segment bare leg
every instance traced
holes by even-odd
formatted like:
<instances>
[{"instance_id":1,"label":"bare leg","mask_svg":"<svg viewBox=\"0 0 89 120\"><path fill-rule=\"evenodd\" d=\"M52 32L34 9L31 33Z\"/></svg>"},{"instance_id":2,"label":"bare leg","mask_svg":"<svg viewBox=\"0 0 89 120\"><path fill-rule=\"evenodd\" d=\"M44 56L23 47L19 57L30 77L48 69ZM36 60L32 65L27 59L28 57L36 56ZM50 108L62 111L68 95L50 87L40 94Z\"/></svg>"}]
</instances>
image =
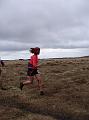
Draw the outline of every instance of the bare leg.
<instances>
[{"instance_id":1,"label":"bare leg","mask_svg":"<svg viewBox=\"0 0 89 120\"><path fill-rule=\"evenodd\" d=\"M24 85L28 84L32 84L34 79L34 76L28 76L28 80L24 81L23 84Z\"/></svg>"},{"instance_id":2,"label":"bare leg","mask_svg":"<svg viewBox=\"0 0 89 120\"><path fill-rule=\"evenodd\" d=\"M28 76L28 80L20 83L20 87L21 91L24 85L32 84L34 79L34 76Z\"/></svg>"},{"instance_id":3,"label":"bare leg","mask_svg":"<svg viewBox=\"0 0 89 120\"><path fill-rule=\"evenodd\" d=\"M43 81L40 75L41 74L37 74L35 75L37 82L38 80L38 85L40 90L40 94L43 95L44 94L43 91Z\"/></svg>"}]
</instances>

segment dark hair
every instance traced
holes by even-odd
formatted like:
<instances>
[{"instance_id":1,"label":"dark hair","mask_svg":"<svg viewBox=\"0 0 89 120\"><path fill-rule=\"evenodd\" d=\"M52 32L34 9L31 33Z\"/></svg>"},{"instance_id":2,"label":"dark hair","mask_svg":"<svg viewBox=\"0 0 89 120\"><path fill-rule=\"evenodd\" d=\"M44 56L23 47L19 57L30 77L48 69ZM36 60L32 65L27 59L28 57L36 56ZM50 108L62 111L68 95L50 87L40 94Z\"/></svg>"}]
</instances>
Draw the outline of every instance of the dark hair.
<instances>
[{"instance_id":1,"label":"dark hair","mask_svg":"<svg viewBox=\"0 0 89 120\"><path fill-rule=\"evenodd\" d=\"M32 53L34 53L34 48L30 48L29 52L30 51Z\"/></svg>"},{"instance_id":2,"label":"dark hair","mask_svg":"<svg viewBox=\"0 0 89 120\"><path fill-rule=\"evenodd\" d=\"M38 55L40 52L40 48L38 47L34 47L36 48L30 48L30 52L36 54L34 55Z\"/></svg>"},{"instance_id":3,"label":"dark hair","mask_svg":"<svg viewBox=\"0 0 89 120\"><path fill-rule=\"evenodd\" d=\"M34 54L39 55L40 53L40 48L39 47L35 47L34 50Z\"/></svg>"}]
</instances>

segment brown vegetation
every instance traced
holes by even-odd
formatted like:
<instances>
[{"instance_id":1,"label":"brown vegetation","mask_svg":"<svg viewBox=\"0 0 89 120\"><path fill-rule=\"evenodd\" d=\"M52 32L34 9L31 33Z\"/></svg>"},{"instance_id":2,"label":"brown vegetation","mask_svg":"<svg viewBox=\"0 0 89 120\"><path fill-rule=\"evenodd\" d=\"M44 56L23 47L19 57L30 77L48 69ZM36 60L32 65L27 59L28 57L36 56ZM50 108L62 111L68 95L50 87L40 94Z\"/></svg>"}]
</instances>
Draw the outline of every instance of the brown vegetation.
<instances>
[{"instance_id":1,"label":"brown vegetation","mask_svg":"<svg viewBox=\"0 0 89 120\"><path fill-rule=\"evenodd\" d=\"M40 60L40 64L41 64L40 68L39 68L42 74L42 76L44 80L44 85L45 95L40 97L38 88L36 87L37 85L36 81L34 81L34 84L30 86L24 87L22 91L19 88L19 82L27 79L26 73L27 69L27 61L6 61L5 63L5 67L2 73L2 75L0 79L0 83L2 83L2 86L7 89L5 90L0 89L0 120L51 120L88 120L89 118L89 60L88 56L83 58L63 59L58 59Z\"/></svg>"}]
</instances>

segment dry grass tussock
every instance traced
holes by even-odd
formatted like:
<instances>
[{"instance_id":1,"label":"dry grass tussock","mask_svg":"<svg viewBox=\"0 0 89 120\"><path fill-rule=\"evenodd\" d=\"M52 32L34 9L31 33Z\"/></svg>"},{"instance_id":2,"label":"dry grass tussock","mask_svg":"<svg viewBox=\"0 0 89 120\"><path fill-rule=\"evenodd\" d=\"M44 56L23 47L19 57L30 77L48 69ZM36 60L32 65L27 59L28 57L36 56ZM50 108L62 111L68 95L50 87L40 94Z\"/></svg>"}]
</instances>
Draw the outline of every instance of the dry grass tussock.
<instances>
[{"instance_id":1,"label":"dry grass tussock","mask_svg":"<svg viewBox=\"0 0 89 120\"><path fill-rule=\"evenodd\" d=\"M37 85L36 81L34 81L34 84L30 86L24 87L22 91L19 88L19 82L27 79L26 71L27 73L27 61L6 61L5 64L6 65L4 69L0 78L0 86L6 88L6 90L4 90L0 89L0 120L51 120L89 120L89 60L88 56L83 58L63 59L40 60L40 68L39 68L42 74L42 76L44 80L44 85L45 95L40 97L38 88L36 87Z\"/></svg>"}]
</instances>

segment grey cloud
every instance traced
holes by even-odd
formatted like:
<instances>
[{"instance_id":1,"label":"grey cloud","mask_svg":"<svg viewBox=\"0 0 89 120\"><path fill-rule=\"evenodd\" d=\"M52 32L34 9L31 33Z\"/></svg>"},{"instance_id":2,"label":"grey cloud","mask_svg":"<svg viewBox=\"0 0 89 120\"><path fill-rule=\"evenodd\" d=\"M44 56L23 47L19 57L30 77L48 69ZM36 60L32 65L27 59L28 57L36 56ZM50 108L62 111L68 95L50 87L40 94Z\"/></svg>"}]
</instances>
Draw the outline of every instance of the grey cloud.
<instances>
[{"instance_id":1,"label":"grey cloud","mask_svg":"<svg viewBox=\"0 0 89 120\"><path fill-rule=\"evenodd\" d=\"M10 0L9 1L3 0L0 5L0 50L23 50L27 49L31 46L39 46L45 48L74 48L78 47L83 48L89 47L89 8L89 4L88 0L59 0Z\"/></svg>"}]
</instances>

